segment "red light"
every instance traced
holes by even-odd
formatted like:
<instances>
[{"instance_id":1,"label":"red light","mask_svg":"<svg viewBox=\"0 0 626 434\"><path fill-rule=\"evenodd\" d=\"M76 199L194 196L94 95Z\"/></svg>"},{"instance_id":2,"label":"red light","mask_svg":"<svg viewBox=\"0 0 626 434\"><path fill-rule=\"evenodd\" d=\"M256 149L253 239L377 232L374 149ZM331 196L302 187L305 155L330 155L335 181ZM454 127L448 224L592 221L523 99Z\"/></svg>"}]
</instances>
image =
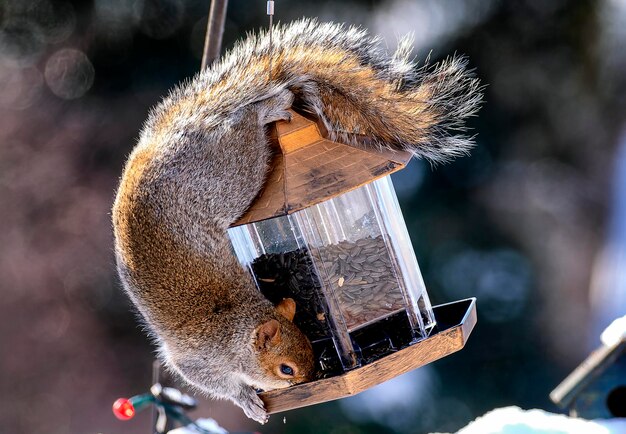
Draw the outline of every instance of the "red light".
<instances>
[{"instance_id":1,"label":"red light","mask_svg":"<svg viewBox=\"0 0 626 434\"><path fill-rule=\"evenodd\" d=\"M112 409L115 417L121 420L128 420L132 418L135 414L135 409L132 403L126 398L118 398L113 404Z\"/></svg>"}]
</instances>

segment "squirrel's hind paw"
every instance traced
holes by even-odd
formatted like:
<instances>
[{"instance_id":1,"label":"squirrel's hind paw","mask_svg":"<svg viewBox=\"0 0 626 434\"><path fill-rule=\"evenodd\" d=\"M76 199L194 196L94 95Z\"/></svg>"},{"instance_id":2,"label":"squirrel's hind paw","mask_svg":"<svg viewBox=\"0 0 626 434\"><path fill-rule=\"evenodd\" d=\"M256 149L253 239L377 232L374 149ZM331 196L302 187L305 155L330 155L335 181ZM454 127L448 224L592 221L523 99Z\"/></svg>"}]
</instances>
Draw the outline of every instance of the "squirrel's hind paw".
<instances>
[{"instance_id":1,"label":"squirrel's hind paw","mask_svg":"<svg viewBox=\"0 0 626 434\"><path fill-rule=\"evenodd\" d=\"M284 89L274 96L263 101L259 102L260 109L259 112L259 121L261 125L265 125L281 120L291 121L291 114L288 109L292 106L294 96L292 92L286 89Z\"/></svg>"},{"instance_id":2,"label":"squirrel's hind paw","mask_svg":"<svg viewBox=\"0 0 626 434\"><path fill-rule=\"evenodd\" d=\"M237 403L243 410L246 416L264 425L268 421L269 417L265 409L263 401L257 395L253 388L247 388L240 396Z\"/></svg>"}]
</instances>

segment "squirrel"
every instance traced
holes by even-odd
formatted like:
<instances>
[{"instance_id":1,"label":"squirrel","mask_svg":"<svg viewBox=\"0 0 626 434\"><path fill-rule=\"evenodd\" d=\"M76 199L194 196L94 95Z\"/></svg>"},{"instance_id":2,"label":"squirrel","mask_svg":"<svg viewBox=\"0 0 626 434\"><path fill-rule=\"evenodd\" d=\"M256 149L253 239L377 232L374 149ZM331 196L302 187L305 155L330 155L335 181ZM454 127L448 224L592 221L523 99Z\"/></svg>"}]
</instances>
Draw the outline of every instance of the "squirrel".
<instances>
[{"instance_id":1,"label":"squirrel","mask_svg":"<svg viewBox=\"0 0 626 434\"><path fill-rule=\"evenodd\" d=\"M463 135L464 119L476 113L482 97L478 80L466 67L466 59L455 57L434 66L418 66L409 58L412 42L409 36L401 40L395 54L389 56L364 29L306 19L273 28L273 48L268 33L261 33L236 44L221 60L176 88L150 112L137 144L125 164L112 212L117 267L123 286L157 344L164 364L191 385L212 397L232 400L251 418L264 424L269 417L256 391L282 388L314 378L313 346L292 322L297 306L289 298L274 306L258 291L250 274L240 265L234 254L225 230L245 213L264 185L272 155L267 129L273 122L290 119L289 109L294 106L322 120L332 140L350 144L409 151L434 163L467 153L474 143Z\"/></svg>"}]
</instances>

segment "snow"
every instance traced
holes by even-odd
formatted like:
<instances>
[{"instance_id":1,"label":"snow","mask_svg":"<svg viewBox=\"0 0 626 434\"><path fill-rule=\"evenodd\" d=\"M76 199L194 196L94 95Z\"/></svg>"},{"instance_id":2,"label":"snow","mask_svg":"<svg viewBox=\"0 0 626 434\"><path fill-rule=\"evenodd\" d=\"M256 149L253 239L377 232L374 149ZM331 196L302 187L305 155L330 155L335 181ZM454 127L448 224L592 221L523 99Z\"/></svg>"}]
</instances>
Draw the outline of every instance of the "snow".
<instances>
[{"instance_id":1,"label":"snow","mask_svg":"<svg viewBox=\"0 0 626 434\"><path fill-rule=\"evenodd\" d=\"M626 339L626 315L613 321L604 331L601 335L601 339L602 343L606 346L613 346L622 340Z\"/></svg>"},{"instance_id":2,"label":"snow","mask_svg":"<svg viewBox=\"0 0 626 434\"><path fill-rule=\"evenodd\" d=\"M229 434L224 428L220 427L214 419L206 418L204 419L197 419L196 422L200 427L204 429L208 432L212 434ZM194 426L188 425L189 426L182 427L169 431L169 434L197 434L200 432Z\"/></svg>"},{"instance_id":3,"label":"snow","mask_svg":"<svg viewBox=\"0 0 626 434\"><path fill-rule=\"evenodd\" d=\"M595 420L591 421L569 417L564 415L549 413L539 409L523 410L518 407L508 407L493 410L478 418L467 426L456 433L459 434L567 434L626 434L626 419Z\"/></svg>"}]
</instances>

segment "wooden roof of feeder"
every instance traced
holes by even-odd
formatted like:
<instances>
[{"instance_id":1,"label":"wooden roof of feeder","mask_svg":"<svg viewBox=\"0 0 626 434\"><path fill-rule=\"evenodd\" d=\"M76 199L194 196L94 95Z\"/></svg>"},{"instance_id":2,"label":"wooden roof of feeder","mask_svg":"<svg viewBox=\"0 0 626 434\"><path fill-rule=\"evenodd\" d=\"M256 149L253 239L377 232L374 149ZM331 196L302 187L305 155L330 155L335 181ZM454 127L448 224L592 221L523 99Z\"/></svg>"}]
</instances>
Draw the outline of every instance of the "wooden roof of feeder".
<instances>
[{"instance_id":1,"label":"wooden roof of feeder","mask_svg":"<svg viewBox=\"0 0 626 434\"><path fill-rule=\"evenodd\" d=\"M325 129L317 123L291 110L292 117L291 121L280 121L275 123L275 137L278 150L275 156L264 188L248 210L232 227L290 214L352 190L367 183L404 168L411 158L411 154L407 152L381 151L373 149L367 150L328 140Z\"/></svg>"}]
</instances>

